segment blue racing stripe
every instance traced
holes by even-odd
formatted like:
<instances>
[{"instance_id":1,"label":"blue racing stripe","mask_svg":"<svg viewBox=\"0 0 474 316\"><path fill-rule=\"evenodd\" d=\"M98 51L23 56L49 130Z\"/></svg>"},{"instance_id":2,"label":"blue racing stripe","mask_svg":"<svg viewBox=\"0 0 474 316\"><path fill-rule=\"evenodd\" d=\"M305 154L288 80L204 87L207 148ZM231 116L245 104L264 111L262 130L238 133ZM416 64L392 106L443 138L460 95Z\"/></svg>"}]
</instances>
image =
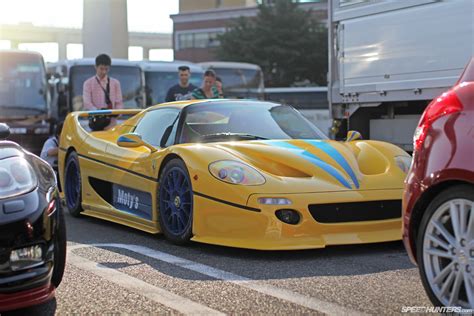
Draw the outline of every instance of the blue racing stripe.
<instances>
[{"instance_id":1,"label":"blue racing stripe","mask_svg":"<svg viewBox=\"0 0 474 316\"><path fill-rule=\"evenodd\" d=\"M130 143L134 142L134 141L125 136L120 136L117 141L118 142Z\"/></svg>"},{"instance_id":2,"label":"blue racing stripe","mask_svg":"<svg viewBox=\"0 0 474 316\"><path fill-rule=\"evenodd\" d=\"M288 149L292 151L297 151L299 155L325 171L335 178L348 189L352 189L352 188L346 179L341 175L339 171L316 156L308 152L303 149L289 143L282 141L269 141L271 142L264 141L264 143L272 146L284 148Z\"/></svg>"},{"instance_id":3,"label":"blue racing stripe","mask_svg":"<svg viewBox=\"0 0 474 316\"><path fill-rule=\"evenodd\" d=\"M350 176L356 187L358 189L360 185L359 184L358 180L354 172L347 161L333 146L328 143L322 141L310 140L305 140L305 142L323 151L336 161L347 173Z\"/></svg>"},{"instance_id":4,"label":"blue racing stripe","mask_svg":"<svg viewBox=\"0 0 474 316\"><path fill-rule=\"evenodd\" d=\"M110 110L94 110L92 111L88 111L88 115L90 116L99 115L107 115L112 113L112 111Z\"/></svg>"}]
</instances>

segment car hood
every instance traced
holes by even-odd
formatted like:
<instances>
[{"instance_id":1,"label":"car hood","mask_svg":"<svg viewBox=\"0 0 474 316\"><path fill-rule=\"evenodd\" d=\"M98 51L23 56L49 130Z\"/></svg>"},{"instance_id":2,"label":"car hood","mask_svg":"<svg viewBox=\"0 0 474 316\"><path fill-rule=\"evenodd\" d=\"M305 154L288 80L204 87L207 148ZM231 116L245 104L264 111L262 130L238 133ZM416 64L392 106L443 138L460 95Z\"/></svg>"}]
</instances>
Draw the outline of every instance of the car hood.
<instances>
[{"instance_id":1,"label":"car hood","mask_svg":"<svg viewBox=\"0 0 474 316\"><path fill-rule=\"evenodd\" d=\"M250 141L219 143L209 143L205 145L218 148L245 162L261 172L267 178L267 182L286 182L293 191L303 192L304 191L315 192L323 190L328 191L381 189L402 189L405 173L396 165L395 156L400 155L409 156L404 151L393 145L384 142L370 141L340 142L328 140L270 140L268 141Z\"/></svg>"}]
</instances>

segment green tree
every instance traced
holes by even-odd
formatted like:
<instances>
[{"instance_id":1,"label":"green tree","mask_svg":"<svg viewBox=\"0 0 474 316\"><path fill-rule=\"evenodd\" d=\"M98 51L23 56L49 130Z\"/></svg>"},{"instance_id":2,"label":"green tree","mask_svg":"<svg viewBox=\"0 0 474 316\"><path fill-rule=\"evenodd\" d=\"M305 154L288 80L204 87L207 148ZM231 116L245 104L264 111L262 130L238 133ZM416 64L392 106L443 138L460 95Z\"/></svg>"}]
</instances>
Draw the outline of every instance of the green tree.
<instances>
[{"instance_id":1,"label":"green tree","mask_svg":"<svg viewBox=\"0 0 474 316\"><path fill-rule=\"evenodd\" d=\"M217 49L217 55L220 60L248 62L260 65L263 69L267 86L290 86L296 82L307 81L319 85L326 85L327 61L327 30L312 16L311 12L303 10L290 0L276 0L273 5L259 5L258 15L254 18L242 17L230 25L226 33L219 36L221 45Z\"/></svg>"}]
</instances>

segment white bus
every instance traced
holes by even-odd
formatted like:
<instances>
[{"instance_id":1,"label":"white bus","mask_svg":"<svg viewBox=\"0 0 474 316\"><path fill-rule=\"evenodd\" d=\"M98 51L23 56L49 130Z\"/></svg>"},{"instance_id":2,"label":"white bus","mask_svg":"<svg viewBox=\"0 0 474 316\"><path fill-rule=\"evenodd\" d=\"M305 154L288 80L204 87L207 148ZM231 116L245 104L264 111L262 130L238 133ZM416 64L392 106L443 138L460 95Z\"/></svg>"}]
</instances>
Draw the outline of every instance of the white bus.
<instances>
[{"instance_id":1,"label":"white bus","mask_svg":"<svg viewBox=\"0 0 474 316\"><path fill-rule=\"evenodd\" d=\"M50 95L47 83L47 75L42 55L36 52L13 50L0 50L0 122L7 123L10 128L11 135L9 139L17 142L22 146L36 154L40 153L42 145L47 138L50 132L50 127L54 114L50 107Z\"/></svg>"}]
</instances>

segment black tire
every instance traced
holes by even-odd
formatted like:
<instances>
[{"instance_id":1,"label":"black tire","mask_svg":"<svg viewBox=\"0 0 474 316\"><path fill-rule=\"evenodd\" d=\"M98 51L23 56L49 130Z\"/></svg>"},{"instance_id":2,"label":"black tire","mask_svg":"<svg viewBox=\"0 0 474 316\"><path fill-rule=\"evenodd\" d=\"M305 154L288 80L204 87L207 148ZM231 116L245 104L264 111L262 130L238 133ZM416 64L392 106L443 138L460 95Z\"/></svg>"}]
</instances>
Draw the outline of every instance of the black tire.
<instances>
[{"instance_id":1,"label":"black tire","mask_svg":"<svg viewBox=\"0 0 474 316\"><path fill-rule=\"evenodd\" d=\"M57 208L56 212L58 212L57 225L55 236L54 245L54 266L52 276L52 281L53 285L57 288L60 284L62 280L65 268L66 262L66 249L67 239L65 219L62 206L59 199L57 203Z\"/></svg>"},{"instance_id":2,"label":"black tire","mask_svg":"<svg viewBox=\"0 0 474 316\"><path fill-rule=\"evenodd\" d=\"M66 163L64 175L64 191L65 195L66 205L70 214L75 217L78 217L83 210L81 205L82 199L82 183L81 178L79 161L77 153L73 150L68 156Z\"/></svg>"},{"instance_id":3,"label":"black tire","mask_svg":"<svg viewBox=\"0 0 474 316\"><path fill-rule=\"evenodd\" d=\"M456 199L464 199L474 201L474 187L467 185L458 185L449 188L439 193L432 201L426 209L420 224L420 228L416 240L416 247L417 251L416 255L420 273L421 280L427 294L434 306L444 306L442 302L437 297L430 284L425 267L423 245L424 239L428 225L430 222L436 210L448 201Z\"/></svg>"},{"instance_id":4,"label":"black tire","mask_svg":"<svg viewBox=\"0 0 474 316\"><path fill-rule=\"evenodd\" d=\"M179 159L172 159L165 166L160 176L159 183L158 203L159 211L159 222L161 229L167 240L175 244L183 245L189 242L192 236L193 212L193 196L191 180L187 169L183 161ZM181 194L176 190L167 190L170 179L175 175L182 176L183 188L187 186L185 193ZM176 222L173 223L171 210L174 206L176 213L180 212L180 215L174 215ZM183 222L179 222L177 218L183 219ZM172 199L174 204L169 204Z\"/></svg>"}]
</instances>

